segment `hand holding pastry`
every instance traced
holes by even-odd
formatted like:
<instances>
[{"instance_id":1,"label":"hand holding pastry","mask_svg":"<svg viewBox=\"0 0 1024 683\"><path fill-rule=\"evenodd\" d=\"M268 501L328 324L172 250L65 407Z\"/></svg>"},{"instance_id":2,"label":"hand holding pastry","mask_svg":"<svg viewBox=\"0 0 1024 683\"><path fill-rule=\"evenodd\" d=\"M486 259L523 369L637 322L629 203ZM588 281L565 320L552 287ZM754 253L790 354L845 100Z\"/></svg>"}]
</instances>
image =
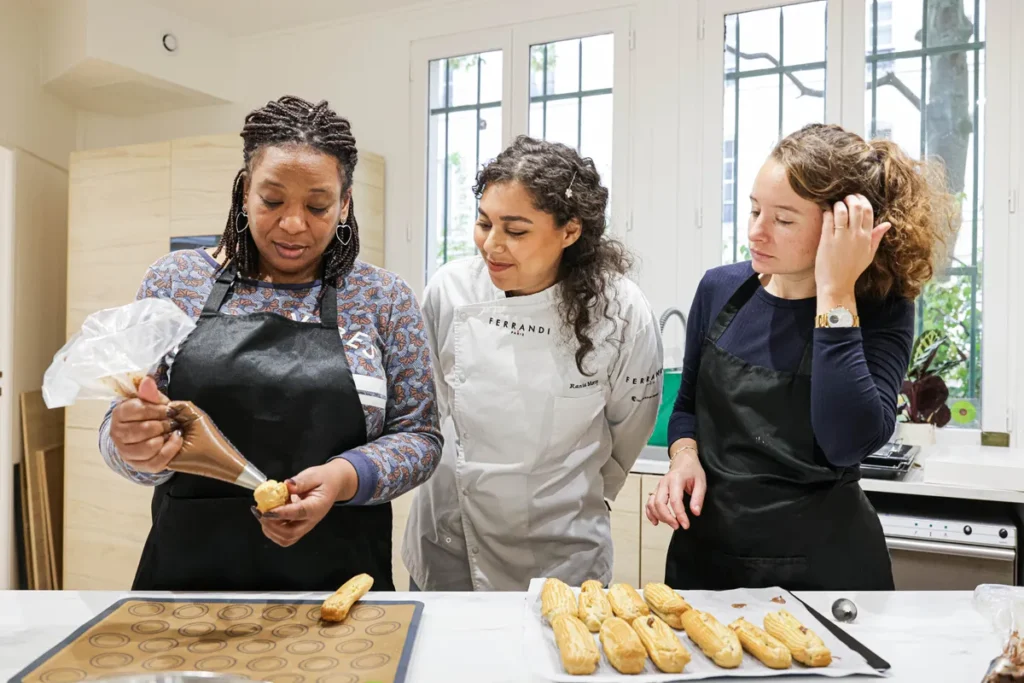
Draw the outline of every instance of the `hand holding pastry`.
<instances>
[{"instance_id":1,"label":"hand holding pastry","mask_svg":"<svg viewBox=\"0 0 1024 683\"><path fill-rule=\"evenodd\" d=\"M353 496L358 485L358 477L353 466L344 458L337 458L325 464L306 469L287 482L291 502L263 514L255 511L260 519L264 535L282 547L291 546L308 533L330 510L335 503L349 499Z\"/></svg>"},{"instance_id":2,"label":"hand holding pastry","mask_svg":"<svg viewBox=\"0 0 1024 683\"><path fill-rule=\"evenodd\" d=\"M254 498L257 504L257 510L262 514L266 513L273 509L281 506L287 503L289 499L289 492L287 484L278 482L274 480L268 480L256 488L254 492Z\"/></svg>"},{"instance_id":3,"label":"hand holding pastry","mask_svg":"<svg viewBox=\"0 0 1024 683\"><path fill-rule=\"evenodd\" d=\"M373 584L373 578L366 574L360 574L351 578L333 594L325 600L321 607L321 618L326 621L339 622L347 618L349 612L353 605L369 591Z\"/></svg>"},{"instance_id":4,"label":"hand holding pastry","mask_svg":"<svg viewBox=\"0 0 1024 683\"><path fill-rule=\"evenodd\" d=\"M766 615L764 619L764 630L769 634L783 643L791 652L793 659L809 667L825 667L831 664L832 659L830 651L819 636L799 622L792 614L785 610L780 610Z\"/></svg>"},{"instance_id":5,"label":"hand holding pastry","mask_svg":"<svg viewBox=\"0 0 1024 683\"><path fill-rule=\"evenodd\" d=\"M578 615L591 632L597 633L600 629L603 622L612 616L612 608L600 582L590 579L582 584L579 599L579 611Z\"/></svg>"}]
</instances>

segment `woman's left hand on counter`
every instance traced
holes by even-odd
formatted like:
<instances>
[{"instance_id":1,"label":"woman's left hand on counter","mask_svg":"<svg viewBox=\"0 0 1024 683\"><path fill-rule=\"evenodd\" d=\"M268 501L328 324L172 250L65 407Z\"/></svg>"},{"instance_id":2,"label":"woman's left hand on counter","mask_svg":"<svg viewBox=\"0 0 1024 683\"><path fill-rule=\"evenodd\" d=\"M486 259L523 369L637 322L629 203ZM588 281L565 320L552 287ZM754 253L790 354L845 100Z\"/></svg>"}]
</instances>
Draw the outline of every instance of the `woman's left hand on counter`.
<instances>
[{"instance_id":1,"label":"woman's left hand on counter","mask_svg":"<svg viewBox=\"0 0 1024 683\"><path fill-rule=\"evenodd\" d=\"M290 494L290 502L262 515L260 521L265 535L280 546L287 547L297 542L325 517L335 503L350 499L355 495L358 485L358 478L354 467L346 459L338 458L325 464L309 468L301 472L287 482Z\"/></svg>"}]
</instances>

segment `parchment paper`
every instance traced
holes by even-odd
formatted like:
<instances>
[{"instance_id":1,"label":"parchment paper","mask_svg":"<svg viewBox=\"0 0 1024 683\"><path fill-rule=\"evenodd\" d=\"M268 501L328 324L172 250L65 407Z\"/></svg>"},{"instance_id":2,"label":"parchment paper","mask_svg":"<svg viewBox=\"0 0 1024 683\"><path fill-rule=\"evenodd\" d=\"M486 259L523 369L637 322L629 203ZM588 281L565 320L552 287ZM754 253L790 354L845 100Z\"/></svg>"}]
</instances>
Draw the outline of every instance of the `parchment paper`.
<instances>
[{"instance_id":1,"label":"parchment paper","mask_svg":"<svg viewBox=\"0 0 1024 683\"><path fill-rule=\"evenodd\" d=\"M822 638L833 654L832 665L821 668L808 668L794 661L788 670L771 670L745 651L740 667L731 670L718 667L682 631L676 632L692 658L682 674L666 674L659 671L649 659L644 673L635 675L621 675L610 664L604 655L597 634L593 636L603 656L596 672L588 676L568 675L563 669L552 630L542 617L540 597L544 579L532 579L527 599L524 641L527 655L538 674L553 682L591 682L620 683L624 681L639 683L698 680L715 677L754 678L799 675L835 678L860 674L884 676L868 665L864 658L837 639L791 595L779 588L755 589L740 589L729 591L689 591L679 592L692 607L710 613L725 625L740 617L762 628L764 616L769 612L785 609ZM781 596L785 604L774 603L771 598ZM579 587L573 587L574 592L579 596Z\"/></svg>"}]
</instances>

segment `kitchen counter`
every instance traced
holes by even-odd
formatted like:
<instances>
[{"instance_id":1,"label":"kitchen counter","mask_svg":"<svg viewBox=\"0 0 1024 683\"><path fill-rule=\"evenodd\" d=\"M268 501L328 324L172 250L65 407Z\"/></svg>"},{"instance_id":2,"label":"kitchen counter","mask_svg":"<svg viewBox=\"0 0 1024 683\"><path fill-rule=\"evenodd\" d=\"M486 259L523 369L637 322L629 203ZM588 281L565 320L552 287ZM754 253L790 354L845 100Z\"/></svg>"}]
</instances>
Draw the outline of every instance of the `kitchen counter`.
<instances>
[{"instance_id":1,"label":"kitchen counter","mask_svg":"<svg viewBox=\"0 0 1024 683\"><path fill-rule=\"evenodd\" d=\"M862 478L860 484L863 490L871 492L880 492L904 495L923 496L1009 503L1024 503L1024 491L929 483L924 480L924 464L930 454L942 451L942 446L922 447L917 457L914 465L901 481ZM630 472L637 474L660 475L666 474L668 467L667 455L664 448L647 446ZM1024 470L1024 457L1020 466ZM966 447L959 447L958 450L965 451ZM978 446L979 453L985 447Z\"/></svg>"},{"instance_id":2,"label":"kitchen counter","mask_svg":"<svg viewBox=\"0 0 1024 683\"><path fill-rule=\"evenodd\" d=\"M797 594L822 614L830 614L831 603L840 596L852 599L859 608L858 620L843 627L893 666L888 679L898 683L914 681L978 683L992 658L999 653L1002 644L985 619L972 608L972 593L895 592L891 593L803 593ZM492 683L533 682L541 680L531 676L522 643L525 593L456 594L446 593L380 594L366 596L373 600L410 599L424 602L422 619L410 666L409 683L440 681L447 683L487 681ZM115 601L131 594L111 592L52 592L0 591L0 680L5 681ZM768 680L793 683L829 679L788 676ZM320 598L324 595L276 595L272 597ZM870 677L837 680L877 680Z\"/></svg>"}]
</instances>

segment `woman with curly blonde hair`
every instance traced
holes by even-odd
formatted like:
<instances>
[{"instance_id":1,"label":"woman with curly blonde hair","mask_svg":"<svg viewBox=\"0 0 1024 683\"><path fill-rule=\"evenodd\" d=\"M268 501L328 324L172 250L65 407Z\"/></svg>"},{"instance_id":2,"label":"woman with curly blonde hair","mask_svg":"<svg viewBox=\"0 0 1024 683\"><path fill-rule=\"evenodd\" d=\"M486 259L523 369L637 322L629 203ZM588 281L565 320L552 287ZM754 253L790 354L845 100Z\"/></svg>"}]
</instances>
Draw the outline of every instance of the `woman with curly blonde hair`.
<instances>
[{"instance_id":1,"label":"woman with curly blonde hair","mask_svg":"<svg viewBox=\"0 0 1024 683\"><path fill-rule=\"evenodd\" d=\"M751 261L712 269L701 281L692 306L686 342L683 378L670 425L670 469L647 499L646 513L652 524L667 523L674 531L666 565L666 583L683 590L779 586L792 590L892 590L892 570L880 522L858 484L860 461L888 441L895 429L897 397L911 356L915 299L934 272L951 237L955 205L938 168L909 158L896 144L883 140L867 141L834 125L814 124L780 141L754 180L748 229Z\"/></svg>"}]
</instances>

